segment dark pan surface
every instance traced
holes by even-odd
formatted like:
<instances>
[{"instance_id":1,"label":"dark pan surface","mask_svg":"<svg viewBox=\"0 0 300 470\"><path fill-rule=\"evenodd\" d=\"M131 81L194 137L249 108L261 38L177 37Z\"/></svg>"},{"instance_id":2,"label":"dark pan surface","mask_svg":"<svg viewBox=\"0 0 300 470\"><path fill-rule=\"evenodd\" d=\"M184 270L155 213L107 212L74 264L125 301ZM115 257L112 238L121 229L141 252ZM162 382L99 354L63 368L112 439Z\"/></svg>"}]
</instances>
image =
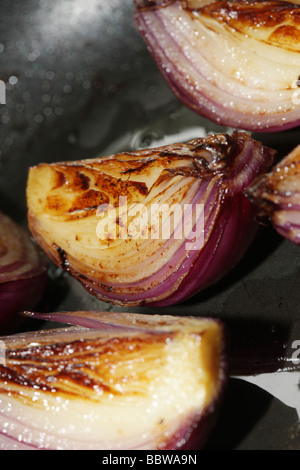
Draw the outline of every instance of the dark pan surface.
<instances>
[{"instance_id":1,"label":"dark pan surface","mask_svg":"<svg viewBox=\"0 0 300 470\"><path fill-rule=\"evenodd\" d=\"M1 0L0 35L0 79L7 83L6 104L0 105L0 209L26 226L25 190L28 167L36 163L79 159L144 147L187 135L195 137L204 132L222 130L183 107L167 87L136 30L133 19L133 0ZM299 248L282 239L270 228L266 227L238 267L220 283L180 305L154 311L182 315L209 315L222 318L229 327L237 325L247 330L248 326L281 325L292 328L299 318L300 293L299 284ZM232 378L220 418L207 444L208 449L300 449L300 433L296 412L257 387ZM47 311L72 310L111 310L112 306L98 301L81 288L77 282L53 268L54 277L45 300ZM278 150L282 156L299 143L299 129L279 134L254 136ZM154 309L130 309L152 314ZM27 328L37 328L36 324L29 323ZM121 312L127 309L114 308Z\"/></svg>"}]
</instances>

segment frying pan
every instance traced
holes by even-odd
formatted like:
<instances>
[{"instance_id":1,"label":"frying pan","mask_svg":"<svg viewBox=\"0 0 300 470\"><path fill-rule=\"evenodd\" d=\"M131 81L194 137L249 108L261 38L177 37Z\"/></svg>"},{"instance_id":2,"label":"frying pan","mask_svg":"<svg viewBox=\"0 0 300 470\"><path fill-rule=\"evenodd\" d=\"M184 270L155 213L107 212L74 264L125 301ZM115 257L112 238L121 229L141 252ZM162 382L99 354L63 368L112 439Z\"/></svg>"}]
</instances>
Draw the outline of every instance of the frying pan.
<instances>
[{"instance_id":1,"label":"frying pan","mask_svg":"<svg viewBox=\"0 0 300 470\"><path fill-rule=\"evenodd\" d=\"M26 227L26 210L25 191L28 167L37 163L88 158L200 136L212 131L226 131L186 109L174 96L162 78L135 27L133 16L134 6L131 0L1 0L0 35L0 80L5 83L5 103L0 104L0 209ZM181 305L155 310L156 313L187 315L208 315L220 318L231 328L240 331L263 331L264 326L281 326L289 330L298 321L300 300L299 277L299 248L278 236L271 227L265 227L242 261L225 279ZM237 450L260 449L300 449L299 422L296 411L255 385L232 378L220 418L206 446L210 450L233 449ZM73 279L51 266L51 282L42 306L50 311L71 310L112 310L111 306L93 298ZM299 129L288 132L254 135L257 139L274 148L283 156L299 143ZM132 308L134 312L154 313L153 308ZM24 328L43 328L45 324L31 324L29 319ZM126 312L126 308L114 307L115 311Z\"/></svg>"}]
</instances>

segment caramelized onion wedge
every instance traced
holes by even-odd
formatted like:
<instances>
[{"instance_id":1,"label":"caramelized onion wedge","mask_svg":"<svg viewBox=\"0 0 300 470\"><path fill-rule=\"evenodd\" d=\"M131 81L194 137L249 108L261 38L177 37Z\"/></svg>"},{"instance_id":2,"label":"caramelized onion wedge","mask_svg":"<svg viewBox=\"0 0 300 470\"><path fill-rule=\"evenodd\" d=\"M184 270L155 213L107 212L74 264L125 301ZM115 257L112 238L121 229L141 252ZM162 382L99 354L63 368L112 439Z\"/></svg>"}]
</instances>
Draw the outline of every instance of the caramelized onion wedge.
<instances>
[{"instance_id":1,"label":"caramelized onion wedge","mask_svg":"<svg viewBox=\"0 0 300 470\"><path fill-rule=\"evenodd\" d=\"M177 144L131 153L124 153L104 158L52 164L42 164L30 169L27 187L28 223L33 235L51 259L79 280L88 291L102 300L121 305L169 305L183 300L218 280L237 264L247 249L256 231L257 225L254 215L256 211L244 195L244 191L260 173L266 171L273 159L274 152L252 139L246 132L236 132L232 135L217 134L191 141L186 144Z\"/></svg>"},{"instance_id":2,"label":"caramelized onion wedge","mask_svg":"<svg viewBox=\"0 0 300 470\"><path fill-rule=\"evenodd\" d=\"M73 323L92 320L94 328L75 326L18 334L0 338L5 348L5 361L0 362L0 449L97 450L116 450L197 449L203 445L215 421L226 381L226 362L224 346L224 331L221 322L208 318L202 318L131 314L114 314L95 312L56 313L56 319Z\"/></svg>"},{"instance_id":3,"label":"caramelized onion wedge","mask_svg":"<svg viewBox=\"0 0 300 470\"><path fill-rule=\"evenodd\" d=\"M47 267L45 259L39 248L37 248L26 231L5 214L0 213L0 334L6 334L13 331L19 324L21 318L17 314L22 310L35 307L41 299L45 289L47 281Z\"/></svg>"},{"instance_id":4,"label":"caramelized onion wedge","mask_svg":"<svg viewBox=\"0 0 300 470\"><path fill-rule=\"evenodd\" d=\"M28 225L34 237L52 260L80 281L85 288L99 299L119 305L169 305L182 301L220 279L239 262L252 240L257 228L255 217L256 210L244 195L244 191L260 173L266 171L273 159L274 152L252 139L246 132L236 132L232 135L216 134L182 144L176 144L98 159L39 165L30 169L27 187Z\"/></svg>"},{"instance_id":5,"label":"caramelized onion wedge","mask_svg":"<svg viewBox=\"0 0 300 470\"><path fill-rule=\"evenodd\" d=\"M267 216L270 220L275 228L280 234L294 243L300 246L300 146L297 146L294 150L287 155L284 159L267 174L259 177L255 183L249 187L247 192L250 200L260 208L262 216Z\"/></svg>"},{"instance_id":6,"label":"caramelized onion wedge","mask_svg":"<svg viewBox=\"0 0 300 470\"><path fill-rule=\"evenodd\" d=\"M249 0L233 1L173 0L168 1L156 0L149 1L136 0L136 21L139 32L146 42L150 51L165 79L175 94L184 104L200 114L219 124L228 125L235 128L268 132L296 127L300 122L300 93L299 86L300 56L300 2L271 1L253 1Z\"/></svg>"}]
</instances>

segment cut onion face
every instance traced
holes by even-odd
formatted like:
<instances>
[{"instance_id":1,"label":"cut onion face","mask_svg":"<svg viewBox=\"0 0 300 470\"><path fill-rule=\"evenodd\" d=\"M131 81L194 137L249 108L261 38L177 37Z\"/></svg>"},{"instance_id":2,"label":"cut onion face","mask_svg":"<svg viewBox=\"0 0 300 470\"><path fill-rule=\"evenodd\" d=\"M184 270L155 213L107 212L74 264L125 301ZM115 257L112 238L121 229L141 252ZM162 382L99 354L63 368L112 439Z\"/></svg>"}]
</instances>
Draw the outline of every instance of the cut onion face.
<instances>
[{"instance_id":1,"label":"cut onion face","mask_svg":"<svg viewBox=\"0 0 300 470\"><path fill-rule=\"evenodd\" d=\"M240 129L269 132L296 127L300 122L300 25L300 2L271 1L256 1L246 0L229 2L225 1L178 0L162 1L150 1L136 0L136 24L162 74L175 94L187 107L217 123Z\"/></svg>"},{"instance_id":2,"label":"cut onion face","mask_svg":"<svg viewBox=\"0 0 300 470\"><path fill-rule=\"evenodd\" d=\"M296 244L300 246L300 145L291 152L276 166L267 174L260 177L255 182L247 191L250 200L259 207L261 214L269 219L279 234Z\"/></svg>"},{"instance_id":3,"label":"cut onion face","mask_svg":"<svg viewBox=\"0 0 300 470\"><path fill-rule=\"evenodd\" d=\"M223 325L218 321L207 318L181 317L134 314L120 314L93 312L61 312L54 315L56 320L77 325L62 328L22 333L0 338L6 355L0 364L0 449L5 450L173 450L197 450L203 446L217 418L227 378L226 356ZM84 323L87 327L77 326Z\"/></svg>"},{"instance_id":4,"label":"cut onion face","mask_svg":"<svg viewBox=\"0 0 300 470\"><path fill-rule=\"evenodd\" d=\"M0 212L0 333L5 334L12 332L18 325L22 318L17 314L24 309L34 308L42 298L47 282L47 266L45 258L38 247L34 244L29 235L23 228L18 225L9 217Z\"/></svg>"},{"instance_id":5,"label":"cut onion face","mask_svg":"<svg viewBox=\"0 0 300 470\"><path fill-rule=\"evenodd\" d=\"M123 306L133 306L149 304L157 306L168 305L180 302L219 280L240 261L256 233L257 223L254 216L257 210L244 195L245 190L261 172L265 172L273 160L274 151L253 140L246 132L236 132L232 135L222 134L210 135L203 139L196 139L185 144L176 144L98 159L52 164L41 164L30 169L27 187L28 223L32 234L52 261L78 279L89 292L102 300Z\"/></svg>"}]
</instances>

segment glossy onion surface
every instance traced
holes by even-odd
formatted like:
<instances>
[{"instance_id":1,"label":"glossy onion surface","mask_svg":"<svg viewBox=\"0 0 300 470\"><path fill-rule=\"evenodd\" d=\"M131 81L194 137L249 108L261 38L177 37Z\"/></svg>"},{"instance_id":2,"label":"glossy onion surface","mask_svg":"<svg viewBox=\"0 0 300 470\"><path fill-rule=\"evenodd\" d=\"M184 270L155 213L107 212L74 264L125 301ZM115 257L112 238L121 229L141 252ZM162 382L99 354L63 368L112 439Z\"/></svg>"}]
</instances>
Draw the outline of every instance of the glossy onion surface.
<instances>
[{"instance_id":1,"label":"glossy onion surface","mask_svg":"<svg viewBox=\"0 0 300 470\"><path fill-rule=\"evenodd\" d=\"M33 236L53 261L79 280L88 291L102 300L121 305L170 305L185 299L218 280L234 267L245 253L257 229L255 217L256 210L244 195L244 191L258 175L265 171L273 160L274 152L253 139L245 132L236 132L232 135L218 134L188 142L90 160L39 165L30 169L27 187L28 223Z\"/></svg>"},{"instance_id":2,"label":"glossy onion surface","mask_svg":"<svg viewBox=\"0 0 300 470\"><path fill-rule=\"evenodd\" d=\"M226 380L226 367L223 327L217 320L202 318L91 312L64 312L54 315L60 320L71 323L87 322L88 327L75 326L16 334L0 338L5 354L0 362L0 450L44 449L48 450L195 449L199 449L204 443L215 421Z\"/></svg>"},{"instance_id":3,"label":"glossy onion surface","mask_svg":"<svg viewBox=\"0 0 300 470\"><path fill-rule=\"evenodd\" d=\"M144 39L160 70L177 97L190 108L215 122L235 128L268 132L295 127L300 123L300 91L299 87L300 53L300 9L299 2L242 0L238 1L168 0L136 0L136 21L139 32Z\"/></svg>"}]
</instances>

